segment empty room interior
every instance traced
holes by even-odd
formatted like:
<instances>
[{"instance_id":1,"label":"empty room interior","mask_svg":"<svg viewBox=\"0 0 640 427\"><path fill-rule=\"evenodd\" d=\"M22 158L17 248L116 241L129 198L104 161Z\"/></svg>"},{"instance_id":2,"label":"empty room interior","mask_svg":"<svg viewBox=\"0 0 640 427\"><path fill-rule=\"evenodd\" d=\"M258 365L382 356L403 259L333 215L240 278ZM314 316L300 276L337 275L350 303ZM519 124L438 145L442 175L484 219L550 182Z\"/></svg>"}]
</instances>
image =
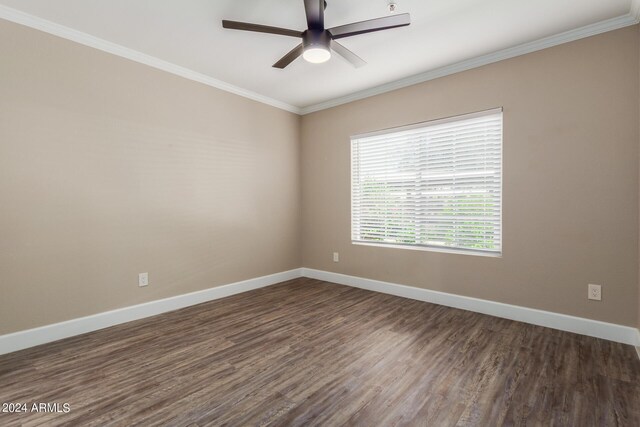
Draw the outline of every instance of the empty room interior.
<instances>
[{"instance_id":1,"label":"empty room interior","mask_svg":"<svg viewBox=\"0 0 640 427\"><path fill-rule=\"evenodd\" d=\"M0 426L502 426L640 426L640 0L245 0L0 0Z\"/></svg>"}]
</instances>

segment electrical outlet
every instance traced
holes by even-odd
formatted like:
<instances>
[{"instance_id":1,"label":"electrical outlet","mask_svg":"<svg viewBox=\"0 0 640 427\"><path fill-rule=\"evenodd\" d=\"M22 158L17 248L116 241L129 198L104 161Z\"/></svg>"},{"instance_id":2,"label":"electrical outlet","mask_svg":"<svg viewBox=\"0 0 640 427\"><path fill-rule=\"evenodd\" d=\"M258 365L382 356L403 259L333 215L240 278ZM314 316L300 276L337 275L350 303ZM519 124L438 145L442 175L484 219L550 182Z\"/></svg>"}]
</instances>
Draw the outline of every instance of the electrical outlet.
<instances>
[{"instance_id":1,"label":"electrical outlet","mask_svg":"<svg viewBox=\"0 0 640 427\"><path fill-rule=\"evenodd\" d=\"M600 301L602 298L602 294L601 285L593 284L589 284L588 287L588 299Z\"/></svg>"},{"instance_id":2,"label":"electrical outlet","mask_svg":"<svg viewBox=\"0 0 640 427\"><path fill-rule=\"evenodd\" d=\"M139 276L139 287L143 287L148 286L149 282L149 280L148 273L140 273Z\"/></svg>"},{"instance_id":3,"label":"electrical outlet","mask_svg":"<svg viewBox=\"0 0 640 427\"><path fill-rule=\"evenodd\" d=\"M339 262L339 254L338 252L334 252L333 255L333 261L335 262Z\"/></svg>"}]
</instances>

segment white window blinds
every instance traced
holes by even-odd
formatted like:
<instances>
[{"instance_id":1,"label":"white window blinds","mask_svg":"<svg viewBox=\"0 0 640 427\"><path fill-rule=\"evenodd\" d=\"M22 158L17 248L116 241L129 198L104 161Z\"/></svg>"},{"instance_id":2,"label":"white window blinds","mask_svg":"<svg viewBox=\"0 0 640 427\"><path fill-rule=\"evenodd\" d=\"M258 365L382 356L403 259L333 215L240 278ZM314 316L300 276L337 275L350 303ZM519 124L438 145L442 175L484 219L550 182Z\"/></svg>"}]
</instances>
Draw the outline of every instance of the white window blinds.
<instances>
[{"instance_id":1,"label":"white window blinds","mask_svg":"<svg viewBox=\"0 0 640 427\"><path fill-rule=\"evenodd\" d=\"M354 243L365 243L501 253L502 171L502 110L498 109L352 137L351 141L352 171L352 239Z\"/></svg>"}]
</instances>

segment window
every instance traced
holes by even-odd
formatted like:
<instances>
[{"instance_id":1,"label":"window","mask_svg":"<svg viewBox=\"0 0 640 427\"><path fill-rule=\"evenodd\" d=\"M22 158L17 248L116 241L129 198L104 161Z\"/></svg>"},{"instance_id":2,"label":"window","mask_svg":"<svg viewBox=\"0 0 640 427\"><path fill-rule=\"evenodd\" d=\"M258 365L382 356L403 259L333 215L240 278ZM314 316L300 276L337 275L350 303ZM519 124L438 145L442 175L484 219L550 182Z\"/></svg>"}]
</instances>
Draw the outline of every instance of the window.
<instances>
[{"instance_id":1,"label":"window","mask_svg":"<svg viewBox=\"0 0 640 427\"><path fill-rule=\"evenodd\" d=\"M351 137L352 185L352 239L353 243L397 246L401 247L448 250L499 255L501 251L502 173L502 108L488 111L434 121L357 136Z\"/></svg>"}]
</instances>

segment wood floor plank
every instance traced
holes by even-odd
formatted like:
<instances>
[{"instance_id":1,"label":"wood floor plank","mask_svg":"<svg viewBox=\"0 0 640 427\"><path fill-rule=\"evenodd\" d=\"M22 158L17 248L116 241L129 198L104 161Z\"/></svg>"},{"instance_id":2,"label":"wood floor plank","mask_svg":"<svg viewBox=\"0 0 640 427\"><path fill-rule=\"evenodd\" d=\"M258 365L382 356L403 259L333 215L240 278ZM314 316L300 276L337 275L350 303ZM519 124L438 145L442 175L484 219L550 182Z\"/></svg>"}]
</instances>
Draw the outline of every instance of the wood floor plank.
<instances>
[{"instance_id":1,"label":"wood floor plank","mask_svg":"<svg viewBox=\"0 0 640 427\"><path fill-rule=\"evenodd\" d=\"M0 357L0 402L69 403L70 413L0 413L1 426L82 425L92 426L167 425L178 426L245 425L454 426L518 425L535 426L640 426L640 362L630 346L464 311L309 279L296 280L6 355Z\"/></svg>"}]
</instances>

